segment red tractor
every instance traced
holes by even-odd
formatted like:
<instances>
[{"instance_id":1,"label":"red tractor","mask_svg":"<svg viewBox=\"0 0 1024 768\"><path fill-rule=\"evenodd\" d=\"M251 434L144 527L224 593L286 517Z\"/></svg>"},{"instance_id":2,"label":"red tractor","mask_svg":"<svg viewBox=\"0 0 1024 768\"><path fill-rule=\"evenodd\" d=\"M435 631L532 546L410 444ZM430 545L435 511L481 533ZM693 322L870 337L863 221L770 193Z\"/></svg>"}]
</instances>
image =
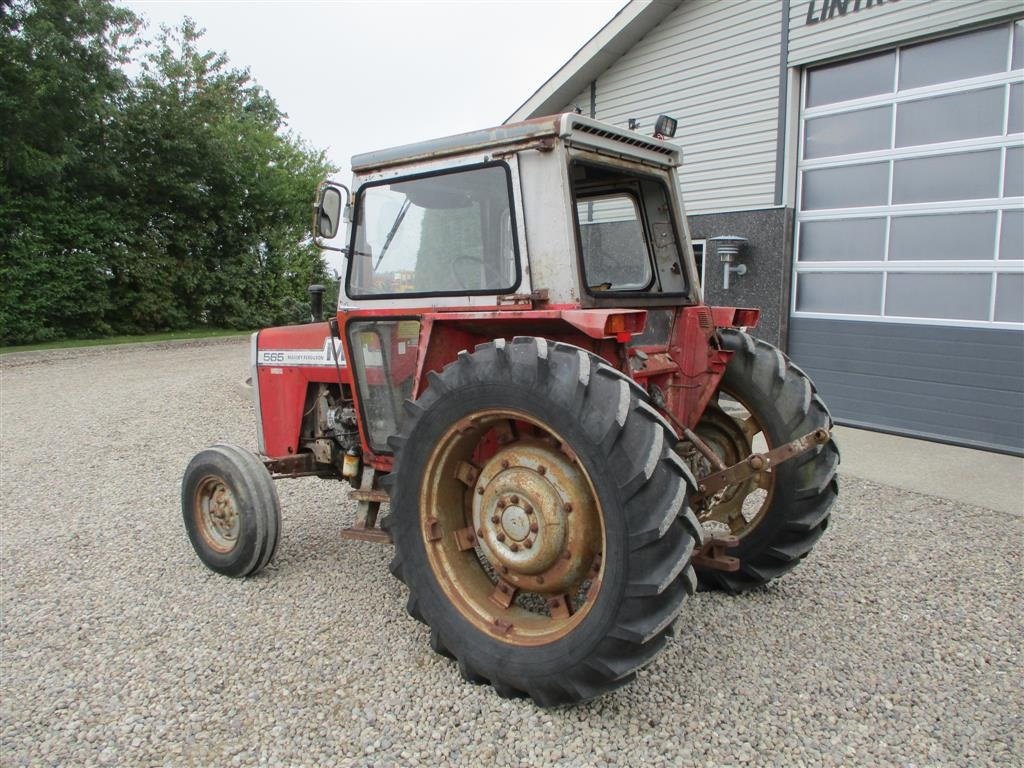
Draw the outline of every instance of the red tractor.
<instances>
[{"instance_id":1,"label":"red tractor","mask_svg":"<svg viewBox=\"0 0 1024 768\"><path fill-rule=\"evenodd\" d=\"M251 361L260 457L231 445L216 445L195 456L183 476L182 501L185 527L202 562L219 573L239 577L255 574L272 559L282 524L273 478L313 476L348 480L358 503L356 522L343 536L395 545L391 570L409 589L408 612L429 627L431 648L455 661L465 680L490 684L502 696L528 696L541 706L587 700L626 683L664 647L688 595L700 588L741 592L779 577L806 556L825 529L837 491L838 452L830 437L831 417L808 377L777 348L748 334L759 311L703 305L677 178L680 150L674 145L571 113L356 156L353 189L325 182L315 206L315 231L322 246L344 237L346 265L337 314L326 322L262 330L252 336ZM391 514L378 521L378 509L387 501Z\"/></svg>"}]
</instances>

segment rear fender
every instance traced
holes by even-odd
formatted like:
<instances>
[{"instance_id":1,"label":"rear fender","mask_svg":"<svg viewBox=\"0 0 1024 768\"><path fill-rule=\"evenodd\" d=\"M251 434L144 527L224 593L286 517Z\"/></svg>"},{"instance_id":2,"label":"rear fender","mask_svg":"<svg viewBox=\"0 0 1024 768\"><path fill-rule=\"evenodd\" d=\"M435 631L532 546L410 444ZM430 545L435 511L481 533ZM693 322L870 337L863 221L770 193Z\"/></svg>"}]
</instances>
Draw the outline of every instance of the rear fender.
<instances>
[{"instance_id":1,"label":"rear fender","mask_svg":"<svg viewBox=\"0 0 1024 768\"><path fill-rule=\"evenodd\" d=\"M303 416L310 387L320 383L339 385L339 373L342 387L351 388L351 379L340 342L332 338L328 322L269 328L253 334L250 360L260 453L271 458L282 458L293 454L298 450ZM336 367L332 344L339 362Z\"/></svg>"},{"instance_id":2,"label":"rear fender","mask_svg":"<svg viewBox=\"0 0 1024 768\"><path fill-rule=\"evenodd\" d=\"M418 397L427 386L427 374L439 371L463 350L472 351L476 345L500 338L510 340L517 336L535 336L580 347L606 359L614 367L619 368L621 364L619 352L624 341L643 330L646 312L633 310L550 310L518 313L506 312L484 316L448 313L441 315L423 317L420 338L421 353L417 368L414 396ZM610 317L620 318L621 325L614 326L626 330L606 330Z\"/></svg>"},{"instance_id":3,"label":"rear fender","mask_svg":"<svg viewBox=\"0 0 1024 768\"><path fill-rule=\"evenodd\" d=\"M715 393L732 355L731 351L721 348L717 334L718 327L756 326L760 310L729 307L712 307L697 305L680 308L674 328L669 353L679 371L660 383L655 377L650 383L663 385L663 402L658 405L669 412L677 423L691 429L695 427Z\"/></svg>"}]
</instances>

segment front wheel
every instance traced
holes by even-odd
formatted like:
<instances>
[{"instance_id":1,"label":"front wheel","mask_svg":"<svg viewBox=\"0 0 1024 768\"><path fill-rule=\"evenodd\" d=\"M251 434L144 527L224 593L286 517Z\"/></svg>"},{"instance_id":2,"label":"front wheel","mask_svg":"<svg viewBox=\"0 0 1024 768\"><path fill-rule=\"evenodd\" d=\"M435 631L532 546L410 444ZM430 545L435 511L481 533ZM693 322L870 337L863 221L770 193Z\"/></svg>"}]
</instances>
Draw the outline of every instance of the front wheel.
<instances>
[{"instance_id":1,"label":"front wheel","mask_svg":"<svg viewBox=\"0 0 1024 768\"><path fill-rule=\"evenodd\" d=\"M830 510L839 492L836 474L840 456L834 441L830 441L769 470L763 470L743 483L730 486L706 501L696 513L709 534L736 536L739 544L725 553L740 559L740 571L732 572L696 568L701 588L739 592L764 584L793 568L809 553L828 525ZM775 347L736 329L721 330L722 346L734 352L714 398L694 430L729 467L755 452L768 451L819 428L832 428L831 416L807 375ZM714 471L695 449L687 447L685 455L698 476Z\"/></svg>"},{"instance_id":2,"label":"front wheel","mask_svg":"<svg viewBox=\"0 0 1024 768\"><path fill-rule=\"evenodd\" d=\"M213 571L232 577L253 576L269 563L275 552L281 526L280 505L273 480L261 461L252 453L231 444L218 444L200 452L188 464L182 480L181 500L184 524L189 538L200 560Z\"/></svg>"},{"instance_id":3,"label":"front wheel","mask_svg":"<svg viewBox=\"0 0 1024 768\"><path fill-rule=\"evenodd\" d=\"M701 531L687 504L693 489L692 475L673 450L674 433L627 378L585 350L530 337L483 344L429 378L429 387L415 403L407 403L409 418L397 439L390 529L396 546L392 570L409 588L408 613L430 626L431 647L456 661L465 680L491 684L502 696L529 696L541 706L587 700L626 683L662 649L685 597L697 585L689 559Z\"/></svg>"}]
</instances>

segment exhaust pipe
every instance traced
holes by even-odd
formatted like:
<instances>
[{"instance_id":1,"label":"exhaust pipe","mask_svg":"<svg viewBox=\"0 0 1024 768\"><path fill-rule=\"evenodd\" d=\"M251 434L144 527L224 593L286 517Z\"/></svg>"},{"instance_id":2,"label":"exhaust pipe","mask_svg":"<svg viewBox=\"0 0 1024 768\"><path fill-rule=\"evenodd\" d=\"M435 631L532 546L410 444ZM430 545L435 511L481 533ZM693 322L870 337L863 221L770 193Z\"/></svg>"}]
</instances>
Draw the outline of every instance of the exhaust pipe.
<instances>
[{"instance_id":1,"label":"exhaust pipe","mask_svg":"<svg viewBox=\"0 0 1024 768\"><path fill-rule=\"evenodd\" d=\"M325 286L318 284L314 284L309 286L308 290L310 298L310 306L311 318L313 322L321 322L323 319L323 299L325 291Z\"/></svg>"}]
</instances>

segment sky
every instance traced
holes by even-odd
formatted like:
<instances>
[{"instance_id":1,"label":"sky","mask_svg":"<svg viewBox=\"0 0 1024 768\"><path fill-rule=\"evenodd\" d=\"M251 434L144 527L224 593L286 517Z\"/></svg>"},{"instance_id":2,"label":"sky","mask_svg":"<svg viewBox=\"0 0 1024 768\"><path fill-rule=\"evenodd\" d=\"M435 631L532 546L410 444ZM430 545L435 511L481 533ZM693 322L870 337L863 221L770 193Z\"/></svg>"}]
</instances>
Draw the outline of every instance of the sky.
<instances>
[{"instance_id":1,"label":"sky","mask_svg":"<svg viewBox=\"0 0 1024 768\"><path fill-rule=\"evenodd\" d=\"M148 37L155 37L161 24L174 25L190 15L205 32L205 48L226 52L233 66L250 68L255 80L268 90L289 117L288 125L314 147L326 151L329 159L341 169L335 178L348 183L350 157L354 154L500 124L626 4L624 0L549 0L437 2L356 2L291 0L205 0L140 0L121 3L149 21Z\"/></svg>"}]
</instances>

